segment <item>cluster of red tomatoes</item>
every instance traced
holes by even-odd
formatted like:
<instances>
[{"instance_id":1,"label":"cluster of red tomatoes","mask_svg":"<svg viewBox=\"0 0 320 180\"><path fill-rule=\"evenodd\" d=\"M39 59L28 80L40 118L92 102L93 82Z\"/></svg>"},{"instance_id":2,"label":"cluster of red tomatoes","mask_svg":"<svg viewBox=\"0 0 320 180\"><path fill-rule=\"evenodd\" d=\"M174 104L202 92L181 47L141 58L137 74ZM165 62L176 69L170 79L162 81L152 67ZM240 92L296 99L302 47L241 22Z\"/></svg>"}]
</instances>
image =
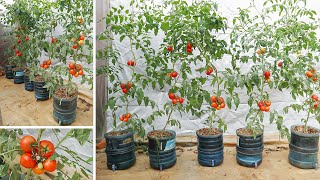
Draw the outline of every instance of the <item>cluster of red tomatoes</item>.
<instances>
[{"instance_id":1,"label":"cluster of red tomatoes","mask_svg":"<svg viewBox=\"0 0 320 180\"><path fill-rule=\"evenodd\" d=\"M270 81L270 75L271 75L270 71L267 70L264 72L264 76L267 83L271 82Z\"/></svg>"},{"instance_id":2,"label":"cluster of red tomatoes","mask_svg":"<svg viewBox=\"0 0 320 180\"><path fill-rule=\"evenodd\" d=\"M168 46L167 48L168 52L172 52L173 48L172 46Z\"/></svg>"},{"instance_id":3,"label":"cluster of red tomatoes","mask_svg":"<svg viewBox=\"0 0 320 180\"><path fill-rule=\"evenodd\" d=\"M84 72L81 65L80 64L76 64L72 62L70 63L69 64L69 72L72 76L77 77L81 76L85 73Z\"/></svg>"},{"instance_id":4,"label":"cluster of red tomatoes","mask_svg":"<svg viewBox=\"0 0 320 180\"><path fill-rule=\"evenodd\" d=\"M312 69L308 69L310 70L306 72L306 76L309 78L313 78L311 79L315 82L317 81L317 77L316 70L314 68L310 68Z\"/></svg>"},{"instance_id":5,"label":"cluster of red tomatoes","mask_svg":"<svg viewBox=\"0 0 320 180\"><path fill-rule=\"evenodd\" d=\"M136 64L136 62L132 60L129 60L127 63L128 66L135 66Z\"/></svg>"},{"instance_id":6,"label":"cluster of red tomatoes","mask_svg":"<svg viewBox=\"0 0 320 180\"><path fill-rule=\"evenodd\" d=\"M208 75L211 75L209 74L213 73L213 68L211 67L209 67L207 68L205 73Z\"/></svg>"},{"instance_id":7,"label":"cluster of red tomatoes","mask_svg":"<svg viewBox=\"0 0 320 180\"><path fill-rule=\"evenodd\" d=\"M271 101L269 100L265 100L263 101L259 101L258 103L258 107L259 107L261 111L268 112L270 111Z\"/></svg>"},{"instance_id":8,"label":"cluster of red tomatoes","mask_svg":"<svg viewBox=\"0 0 320 180\"><path fill-rule=\"evenodd\" d=\"M126 83L121 83L120 86L122 90L122 91L124 94L128 93L128 92L132 87L132 83L130 82Z\"/></svg>"},{"instance_id":9,"label":"cluster of red tomatoes","mask_svg":"<svg viewBox=\"0 0 320 180\"><path fill-rule=\"evenodd\" d=\"M38 144L36 140L33 136L31 136L27 135L22 138L20 142L20 146L24 153L21 157L20 160L20 165L26 168L32 169L33 172L38 175L43 174L47 171L52 172L56 170L57 168L57 164L56 160L52 160L50 159L52 155L53 155L55 151L54 146L51 141L45 140L41 140Z\"/></svg>"},{"instance_id":10,"label":"cluster of red tomatoes","mask_svg":"<svg viewBox=\"0 0 320 180\"><path fill-rule=\"evenodd\" d=\"M124 114L120 117L120 121L127 122L129 122L127 121L131 118L131 114L129 113L125 114Z\"/></svg>"},{"instance_id":11,"label":"cluster of red tomatoes","mask_svg":"<svg viewBox=\"0 0 320 180\"><path fill-rule=\"evenodd\" d=\"M43 61L40 65L41 68L48 69L52 63L51 60L45 60L47 61Z\"/></svg>"},{"instance_id":12,"label":"cluster of red tomatoes","mask_svg":"<svg viewBox=\"0 0 320 180\"><path fill-rule=\"evenodd\" d=\"M213 96L210 98L212 102L211 107L217 110L221 110L221 109L225 108L226 105L225 104L224 98L222 97Z\"/></svg>"},{"instance_id":13,"label":"cluster of red tomatoes","mask_svg":"<svg viewBox=\"0 0 320 180\"><path fill-rule=\"evenodd\" d=\"M314 102L314 109L318 108L319 103L319 99L317 95L315 94L314 93L311 97L311 98Z\"/></svg>"},{"instance_id":14,"label":"cluster of red tomatoes","mask_svg":"<svg viewBox=\"0 0 320 180\"><path fill-rule=\"evenodd\" d=\"M175 104L179 102L181 105L184 101L184 99L178 96L177 96L173 93L169 93L168 95L170 100L171 99L172 100L172 104Z\"/></svg>"},{"instance_id":15,"label":"cluster of red tomatoes","mask_svg":"<svg viewBox=\"0 0 320 180\"><path fill-rule=\"evenodd\" d=\"M21 57L22 55L22 54L17 48L15 52L17 56Z\"/></svg>"},{"instance_id":16,"label":"cluster of red tomatoes","mask_svg":"<svg viewBox=\"0 0 320 180\"><path fill-rule=\"evenodd\" d=\"M191 43L187 43L187 44L186 48L187 46L186 50L188 53L192 53L193 49L191 48L193 47Z\"/></svg>"},{"instance_id":17,"label":"cluster of red tomatoes","mask_svg":"<svg viewBox=\"0 0 320 180\"><path fill-rule=\"evenodd\" d=\"M78 50L78 45L81 46L83 46L85 42L84 43L85 37L82 33L78 39L78 41L76 44L76 40L77 39L73 38L70 40L75 44L71 47L76 50L77 48Z\"/></svg>"}]
</instances>

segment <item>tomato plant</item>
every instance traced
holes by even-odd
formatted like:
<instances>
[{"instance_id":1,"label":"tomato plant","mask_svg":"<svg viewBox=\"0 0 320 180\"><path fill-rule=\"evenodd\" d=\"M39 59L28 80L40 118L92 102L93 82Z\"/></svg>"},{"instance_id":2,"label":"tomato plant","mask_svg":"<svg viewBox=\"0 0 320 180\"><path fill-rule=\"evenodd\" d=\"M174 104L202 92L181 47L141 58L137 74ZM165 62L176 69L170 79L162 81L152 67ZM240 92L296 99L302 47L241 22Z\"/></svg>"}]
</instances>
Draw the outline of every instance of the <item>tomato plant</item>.
<instances>
[{"instance_id":1,"label":"tomato plant","mask_svg":"<svg viewBox=\"0 0 320 180\"><path fill-rule=\"evenodd\" d=\"M57 171L56 179L80 179L84 177L89 178L88 173L93 173L83 165L85 164L92 165L92 157L85 159L66 146L65 140L71 139L73 138L77 140L80 146L82 146L86 143L92 143L92 140L89 139L91 130L85 129L70 130L65 136L61 138L60 130L46 130L42 129L38 130L38 134L37 139L30 135L23 135L23 130L4 130L0 130L0 137L4 144L0 146L0 158L5 162L0 165L0 176L4 176L8 175L12 178L20 177L20 173L27 172L22 167L26 168L28 170L26 179L34 177L45 173L46 171L51 172ZM51 132L57 138L57 143L53 143L52 141L42 139L44 131L49 131L45 133ZM63 171L65 166L76 168L74 174L67 174ZM21 155L19 165L14 159L19 154Z\"/></svg>"}]
</instances>

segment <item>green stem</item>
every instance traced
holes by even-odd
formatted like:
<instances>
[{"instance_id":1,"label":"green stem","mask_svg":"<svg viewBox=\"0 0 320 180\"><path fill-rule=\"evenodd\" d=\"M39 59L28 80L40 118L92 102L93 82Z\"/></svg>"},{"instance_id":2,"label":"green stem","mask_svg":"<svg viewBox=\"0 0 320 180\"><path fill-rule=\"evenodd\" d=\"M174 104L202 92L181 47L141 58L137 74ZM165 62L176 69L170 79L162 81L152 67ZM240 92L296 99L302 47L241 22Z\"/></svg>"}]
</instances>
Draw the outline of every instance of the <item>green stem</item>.
<instances>
[{"instance_id":1,"label":"green stem","mask_svg":"<svg viewBox=\"0 0 320 180\"><path fill-rule=\"evenodd\" d=\"M4 156L6 154L16 151L21 151L21 149L12 149L14 150L7 151L3 153L0 154L0 156Z\"/></svg>"},{"instance_id":2,"label":"green stem","mask_svg":"<svg viewBox=\"0 0 320 180\"><path fill-rule=\"evenodd\" d=\"M62 143L64 141L68 138L70 137L73 132L73 130L70 130L65 137L61 140L59 142L56 146L55 149L57 149Z\"/></svg>"},{"instance_id":3,"label":"green stem","mask_svg":"<svg viewBox=\"0 0 320 180\"><path fill-rule=\"evenodd\" d=\"M26 178L26 180L29 180L30 179L31 171L32 173L32 169L31 167L28 171Z\"/></svg>"},{"instance_id":4,"label":"green stem","mask_svg":"<svg viewBox=\"0 0 320 180\"><path fill-rule=\"evenodd\" d=\"M171 109L171 110L169 114L168 119L163 129L163 132L165 130L170 120L170 118L173 112L174 107L172 104Z\"/></svg>"}]
</instances>

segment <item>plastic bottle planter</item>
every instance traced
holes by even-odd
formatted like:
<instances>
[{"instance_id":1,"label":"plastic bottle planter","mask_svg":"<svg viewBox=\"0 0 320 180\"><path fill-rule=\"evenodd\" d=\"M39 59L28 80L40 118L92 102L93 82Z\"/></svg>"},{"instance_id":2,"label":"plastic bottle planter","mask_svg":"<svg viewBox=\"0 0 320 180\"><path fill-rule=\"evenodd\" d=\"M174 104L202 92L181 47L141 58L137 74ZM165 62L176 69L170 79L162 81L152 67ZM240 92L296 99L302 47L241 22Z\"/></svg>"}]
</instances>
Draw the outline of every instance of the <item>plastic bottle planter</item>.
<instances>
[{"instance_id":1,"label":"plastic bottle planter","mask_svg":"<svg viewBox=\"0 0 320 180\"><path fill-rule=\"evenodd\" d=\"M76 118L77 104L78 95L68 99L64 99L56 96L57 95L53 95L53 109L54 107L53 113L54 119L61 125L68 125L74 122Z\"/></svg>"},{"instance_id":2,"label":"plastic bottle planter","mask_svg":"<svg viewBox=\"0 0 320 180\"><path fill-rule=\"evenodd\" d=\"M5 68L6 72L6 78L9 79L13 79L14 77L14 75L12 69L16 67L15 66L7 65L6 66L6 70Z\"/></svg>"},{"instance_id":3,"label":"plastic bottle planter","mask_svg":"<svg viewBox=\"0 0 320 180\"><path fill-rule=\"evenodd\" d=\"M306 169L317 169L319 165L318 162L319 140L319 136L320 130L316 128L312 127L312 128L317 130L319 132L315 134L307 134L299 132L294 130L296 126L291 126L291 140L289 146L290 149L289 154L289 160L290 164L299 168Z\"/></svg>"},{"instance_id":4,"label":"plastic bottle planter","mask_svg":"<svg viewBox=\"0 0 320 180\"><path fill-rule=\"evenodd\" d=\"M28 75L24 75L25 90L30 91L34 91L34 83L32 80L31 82Z\"/></svg>"},{"instance_id":5,"label":"plastic bottle planter","mask_svg":"<svg viewBox=\"0 0 320 180\"><path fill-rule=\"evenodd\" d=\"M200 165L210 167L218 166L218 165L222 164L224 155L223 150L224 149L223 142L223 137L222 130L218 130L222 133L221 134L211 135L200 135L197 131L198 145L198 161Z\"/></svg>"},{"instance_id":6,"label":"plastic bottle planter","mask_svg":"<svg viewBox=\"0 0 320 180\"><path fill-rule=\"evenodd\" d=\"M36 82L35 80L34 84L35 96L36 100L40 101L44 101L49 99L49 90L48 92L46 88L44 88L44 87L46 83L44 82Z\"/></svg>"},{"instance_id":7,"label":"plastic bottle planter","mask_svg":"<svg viewBox=\"0 0 320 180\"><path fill-rule=\"evenodd\" d=\"M172 167L176 162L176 148L175 150L176 144L176 139L175 141L176 133L173 131L169 130L165 130L165 131L169 132L173 135L172 136L160 138L156 138L148 136L149 148L148 148L150 164L152 168L160 170L163 170Z\"/></svg>"},{"instance_id":8,"label":"plastic bottle planter","mask_svg":"<svg viewBox=\"0 0 320 180\"><path fill-rule=\"evenodd\" d=\"M262 153L264 148L263 141L263 133L256 136L256 138L255 138L251 135L243 135L239 134L237 129L237 142L236 151L237 151L236 155L237 163L243 166L250 167L257 167L261 164L262 160Z\"/></svg>"},{"instance_id":9,"label":"plastic bottle planter","mask_svg":"<svg viewBox=\"0 0 320 180\"><path fill-rule=\"evenodd\" d=\"M20 71L14 71L14 83L16 84L20 84L24 83L24 71L22 70Z\"/></svg>"},{"instance_id":10,"label":"plastic bottle planter","mask_svg":"<svg viewBox=\"0 0 320 180\"><path fill-rule=\"evenodd\" d=\"M133 132L129 132L126 134L115 136L110 136L110 133L106 133L105 136L107 147L106 145L107 163L107 167L112 170L123 170L127 169L131 167L135 164L136 160L135 153L135 147L134 143Z\"/></svg>"}]
</instances>

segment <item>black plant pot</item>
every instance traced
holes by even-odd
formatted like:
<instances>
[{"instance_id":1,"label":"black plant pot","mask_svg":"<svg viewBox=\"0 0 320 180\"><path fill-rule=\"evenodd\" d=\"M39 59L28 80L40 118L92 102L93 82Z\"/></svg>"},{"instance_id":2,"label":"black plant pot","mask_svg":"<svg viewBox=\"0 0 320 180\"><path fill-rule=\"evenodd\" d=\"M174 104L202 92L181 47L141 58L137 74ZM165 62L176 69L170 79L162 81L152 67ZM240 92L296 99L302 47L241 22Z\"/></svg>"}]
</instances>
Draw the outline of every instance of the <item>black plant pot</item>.
<instances>
[{"instance_id":1,"label":"black plant pot","mask_svg":"<svg viewBox=\"0 0 320 180\"><path fill-rule=\"evenodd\" d=\"M127 169L131 167L135 164L136 160L135 153L135 147L134 143L133 132L129 131L125 131L129 133L117 136L110 136L109 133L106 133L105 136L107 146L106 147L107 163L107 167L112 170L123 170Z\"/></svg>"},{"instance_id":2,"label":"black plant pot","mask_svg":"<svg viewBox=\"0 0 320 180\"><path fill-rule=\"evenodd\" d=\"M69 99L65 99L58 97L55 95L53 95L53 109L54 107L53 113L54 119L61 125L68 125L72 124L75 120L76 119L77 105L77 101L78 95L75 96Z\"/></svg>"},{"instance_id":3,"label":"black plant pot","mask_svg":"<svg viewBox=\"0 0 320 180\"><path fill-rule=\"evenodd\" d=\"M44 87L46 83L47 82L40 82L34 81L34 86L35 96L36 100L40 101L44 101L49 99L49 92L46 87L45 89Z\"/></svg>"},{"instance_id":4,"label":"black plant pot","mask_svg":"<svg viewBox=\"0 0 320 180\"><path fill-rule=\"evenodd\" d=\"M306 169L317 169L318 167L318 161L319 141L319 136L320 130L316 128L312 127L312 128L317 130L319 132L315 134L307 134L299 132L294 130L296 126L297 125L293 125L292 127L291 125L291 140L289 146L290 149L288 158L291 165L292 165L299 168Z\"/></svg>"},{"instance_id":5,"label":"black plant pot","mask_svg":"<svg viewBox=\"0 0 320 180\"><path fill-rule=\"evenodd\" d=\"M34 83L32 80L31 82L28 75L24 75L25 90L28 91L34 91Z\"/></svg>"},{"instance_id":6,"label":"black plant pot","mask_svg":"<svg viewBox=\"0 0 320 180\"><path fill-rule=\"evenodd\" d=\"M223 137L222 130L218 130L222 133L221 134L211 135L200 135L197 131L198 147L198 161L200 165L210 167L214 167L219 165L222 164L224 156L223 157L224 153L223 151L224 147L223 142Z\"/></svg>"},{"instance_id":7,"label":"black plant pot","mask_svg":"<svg viewBox=\"0 0 320 180\"><path fill-rule=\"evenodd\" d=\"M176 161L176 134L174 131L170 130L164 130L172 134L172 136L160 138L156 138L148 136L149 148L148 148L150 164L152 168L160 170L162 170L170 168L175 165Z\"/></svg>"},{"instance_id":8,"label":"black plant pot","mask_svg":"<svg viewBox=\"0 0 320 180\"><path fill-rule=\"evenodd\" d=\"M236 148L237 154L236 152L236 157L238 164L248 167L258 167L262 162L262 153L264 148L263 141L263 132L262 134L258 134L254 139L254 135L243 135L239 134L237 129L237 135L238 140Z\"/></svg>"},{"instance_id":9,"label":"black plant pot","mask_svg":"<svg viewBox=\"0 0 320 180\"><path fill-rule=\"evenodd\" d=\"M24 82L24 71L22 70L18 70L20 71L14 71L14 84L23 84Z\"/></svg>"},{"instance_id":10,"label":"black plant pot","mask_svg":"<svg viewBox=\"0 0 320 180\"><path fill-rule=\"evenodd\" d=\"M6 78L9 79L13 79L14 78L14 74L12 69L16 67L17 66L7 65L6 66L6 70L5 68L6 74Z\"/></svg>"}]
</instances>

